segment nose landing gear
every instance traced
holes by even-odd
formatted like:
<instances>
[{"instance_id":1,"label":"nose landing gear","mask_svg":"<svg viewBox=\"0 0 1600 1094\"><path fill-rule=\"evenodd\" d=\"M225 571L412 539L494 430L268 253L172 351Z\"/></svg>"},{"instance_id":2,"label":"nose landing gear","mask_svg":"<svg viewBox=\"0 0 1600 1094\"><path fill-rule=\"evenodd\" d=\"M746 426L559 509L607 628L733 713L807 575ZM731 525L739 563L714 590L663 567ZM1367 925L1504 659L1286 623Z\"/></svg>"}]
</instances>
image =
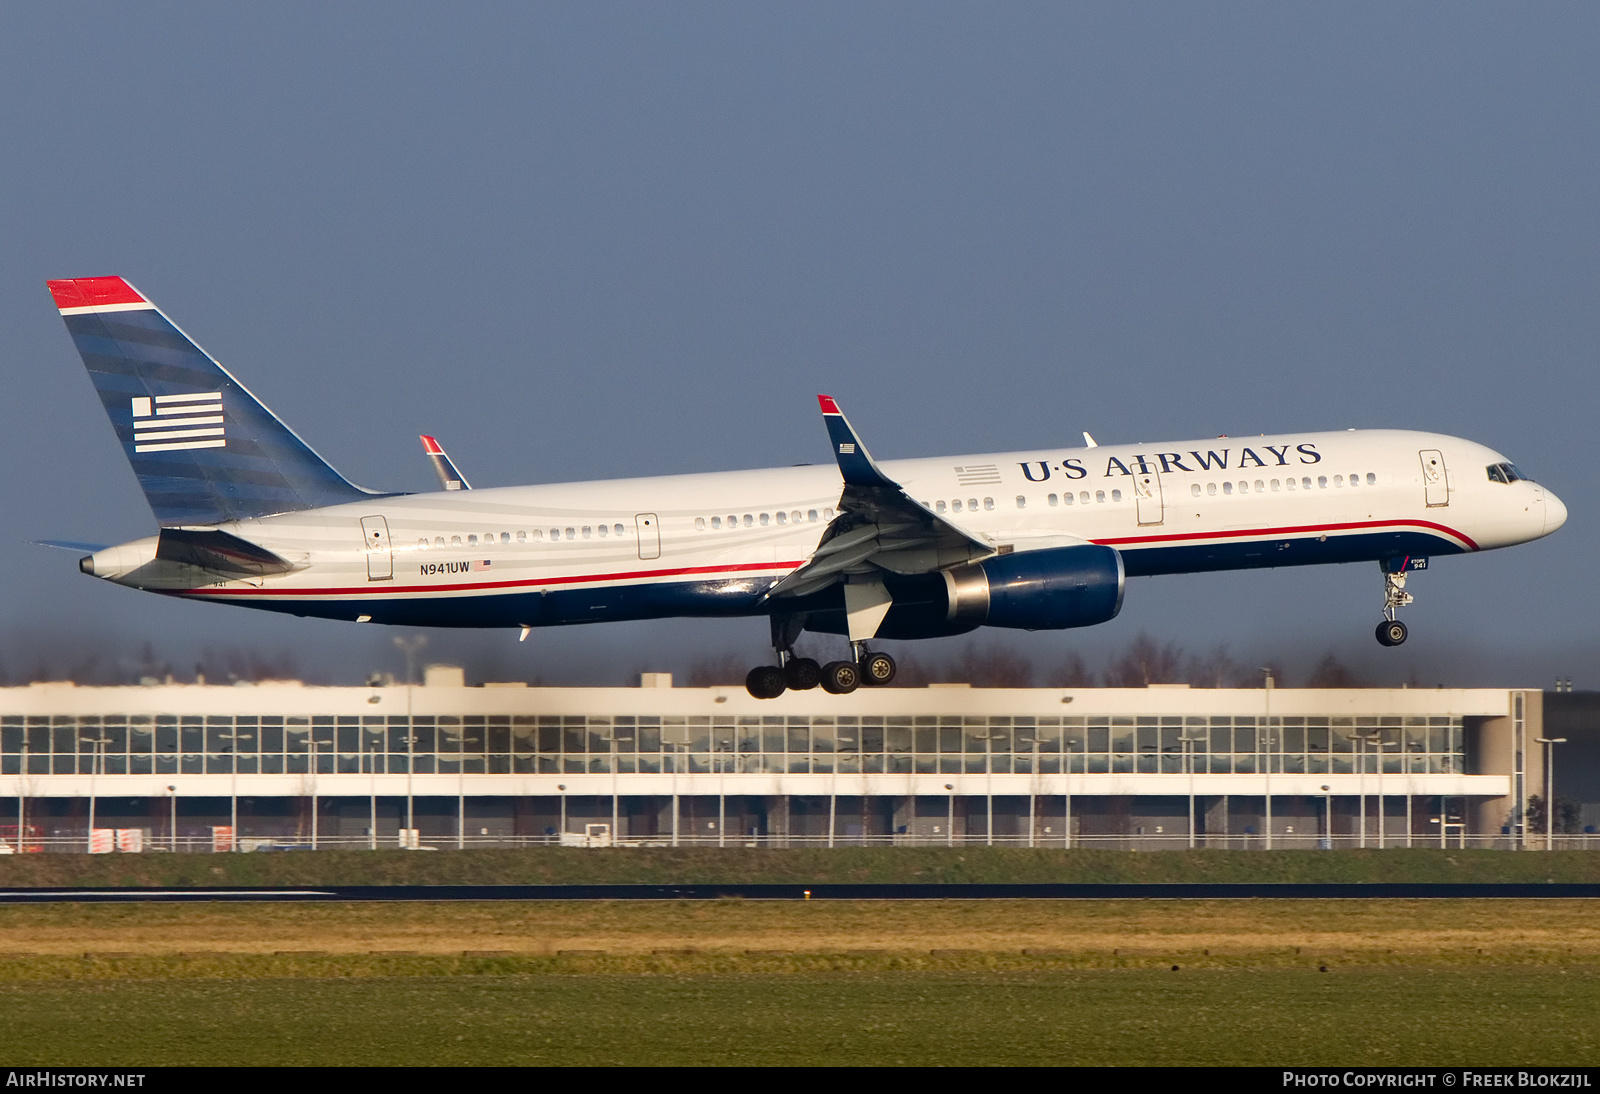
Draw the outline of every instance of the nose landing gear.
<instances>
[{"instance_id":1,"label":"nose landing gear","mask_svg":"<svg viewBox=\"0 0 1600 1094\"><path fill-rule=\"evenodd\" d=\"M1396 609L1411 604L1415 598L1405 591L1407 560L1402 562L1397 572L1392 572L1388 564L1383 565L1385 586L1384 619L1376 628L1376 640L1386 648L1403 644L1408 636L1407 626L1396 618Z\"/></svg>"}]
</instances>

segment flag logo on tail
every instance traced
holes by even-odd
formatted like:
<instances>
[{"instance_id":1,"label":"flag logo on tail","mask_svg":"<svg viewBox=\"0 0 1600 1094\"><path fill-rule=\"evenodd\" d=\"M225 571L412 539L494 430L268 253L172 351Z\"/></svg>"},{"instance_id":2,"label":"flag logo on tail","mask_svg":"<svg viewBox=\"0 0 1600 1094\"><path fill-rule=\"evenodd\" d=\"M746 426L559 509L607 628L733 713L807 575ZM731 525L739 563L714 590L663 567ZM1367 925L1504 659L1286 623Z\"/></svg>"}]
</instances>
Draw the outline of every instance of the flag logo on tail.
<instances>
[{"instance_id":1,"label":"flag logo on tail","mask_svg":"<svg viewBox=\"0 0 1600 1094\"><path fill-rule=\"evenodd\" d=\"M135 452L147 452L226 447L222 393L214 392L136 397L131 400L135 447Z\"/></svg>"}]
</instances>

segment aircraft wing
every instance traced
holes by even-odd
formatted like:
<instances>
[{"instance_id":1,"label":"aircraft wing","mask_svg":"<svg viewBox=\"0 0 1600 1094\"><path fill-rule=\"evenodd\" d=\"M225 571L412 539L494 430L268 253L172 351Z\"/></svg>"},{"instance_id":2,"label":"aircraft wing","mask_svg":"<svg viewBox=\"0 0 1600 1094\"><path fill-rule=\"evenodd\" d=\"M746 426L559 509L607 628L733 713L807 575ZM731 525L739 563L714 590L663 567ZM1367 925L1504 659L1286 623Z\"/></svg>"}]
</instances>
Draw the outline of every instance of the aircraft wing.
<instances>
[{"instance_id":1,"label":"aircraft wing","mask_svg":"<svg viewBox=\"0 0 1600 1094\"><path fill-rule=\"evenodd\" d=\"M767 593L767 597L808 595L841 580L845 574L878 568L900 574L930 573L1000 553L1004 549L984 537L964 530L920 504L882 472L832 397L820 394L819 403L844 483L837 517L825 531L821 542L807 563L785 577Z\"/></svg>"}]
</instances>

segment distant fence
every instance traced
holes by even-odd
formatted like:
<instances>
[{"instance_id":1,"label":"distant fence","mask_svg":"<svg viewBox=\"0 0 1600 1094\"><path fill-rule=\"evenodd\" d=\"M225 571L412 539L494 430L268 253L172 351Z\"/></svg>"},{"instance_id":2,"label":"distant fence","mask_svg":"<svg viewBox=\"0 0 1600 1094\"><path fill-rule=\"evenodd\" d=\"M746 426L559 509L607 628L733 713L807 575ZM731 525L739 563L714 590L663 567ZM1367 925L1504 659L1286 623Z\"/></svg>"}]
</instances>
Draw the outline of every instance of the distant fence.
<instances>
[{"instance_id":1,"label":"distant fence","mask_svg":"<svg viewBox=\"0 0 1600 1094\"><path fill-rule=\"evenodd\" d=\"M381 837L338 835L258 837L219 838L210 833L180 835L175 838L146 832L141 840L116 839L110 846L100 838L93 853L274 853L325 850L391 850L407 846L420 851L554 847L696 848L821 849L832 847L987 847L1065 849L1061 836L1049 837L962 835L824 835L727 834L723 837L687 834L613 838L606 830L534 835L487 835L420 834L408 841L395 832ZM1271 841L1255 834L1196 836L1194 848L1237 851L1288 850L1376 850L1380 846L1376 836L1340 835L1332 837L1276 834ZM1451 832L1445 841L1435 837L1386 835L1383 848L1434 848L1545 851L1546 837L1472 836ZM1186 835L1160 834L1073 835L1070 848L1139 852L1184 850L1191 846ZM90 854L89 834L28 836L19 849L11 839L0 841L0 857L17 853ZM1556 835L1550 841L1550 850L1600 850L1600 834Z\"/></svg>"}]
</instances>

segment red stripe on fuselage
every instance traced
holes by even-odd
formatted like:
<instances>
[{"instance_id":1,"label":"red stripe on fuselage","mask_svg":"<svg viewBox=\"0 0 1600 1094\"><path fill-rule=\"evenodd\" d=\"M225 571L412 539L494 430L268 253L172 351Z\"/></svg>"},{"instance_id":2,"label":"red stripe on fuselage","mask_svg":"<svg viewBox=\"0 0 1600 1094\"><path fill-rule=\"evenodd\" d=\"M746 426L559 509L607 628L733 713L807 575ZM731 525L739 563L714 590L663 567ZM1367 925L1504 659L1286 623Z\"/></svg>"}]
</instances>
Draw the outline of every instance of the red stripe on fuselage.
<instances>
[{"instance_id":1,"label":"red stripe on fuselage","mask_svg":"<svg viewBox=\"0 0 1600 1094\"><path fill-rule=\"evenodd\" d=\"M1429 521L1415 520L1411 521L1374 521L1319 525L1291 526L1233 531L1186 533L1098 539L1092 542L1102 545L1113 546L1141 544L1147 545L1229 539L1275 538L1279 536L1378 528L1413 527L1433 529L1457 539L1473 550L1479 550L1478 545L1468 536L1447 526Z\"/></svg>"},{"instance_id":2,"label":"red stripe on fuselage","mask_svg":"<svg viewBox=\"0 0 1600 1094\"><path fill-rule=\"evenodd\" d=\"M377 587L371 585L352 588L224 589L205 589L181 590L181 595L211 595L232 598L240 596L279 596L384 595L436 592L467 592L589 583L601 583L677 576L737 573L764 570L793 570L803 564L799 561L665 569L592 575L577 575L513 581L393 587Z\"/></svg>"}]
</instances>

